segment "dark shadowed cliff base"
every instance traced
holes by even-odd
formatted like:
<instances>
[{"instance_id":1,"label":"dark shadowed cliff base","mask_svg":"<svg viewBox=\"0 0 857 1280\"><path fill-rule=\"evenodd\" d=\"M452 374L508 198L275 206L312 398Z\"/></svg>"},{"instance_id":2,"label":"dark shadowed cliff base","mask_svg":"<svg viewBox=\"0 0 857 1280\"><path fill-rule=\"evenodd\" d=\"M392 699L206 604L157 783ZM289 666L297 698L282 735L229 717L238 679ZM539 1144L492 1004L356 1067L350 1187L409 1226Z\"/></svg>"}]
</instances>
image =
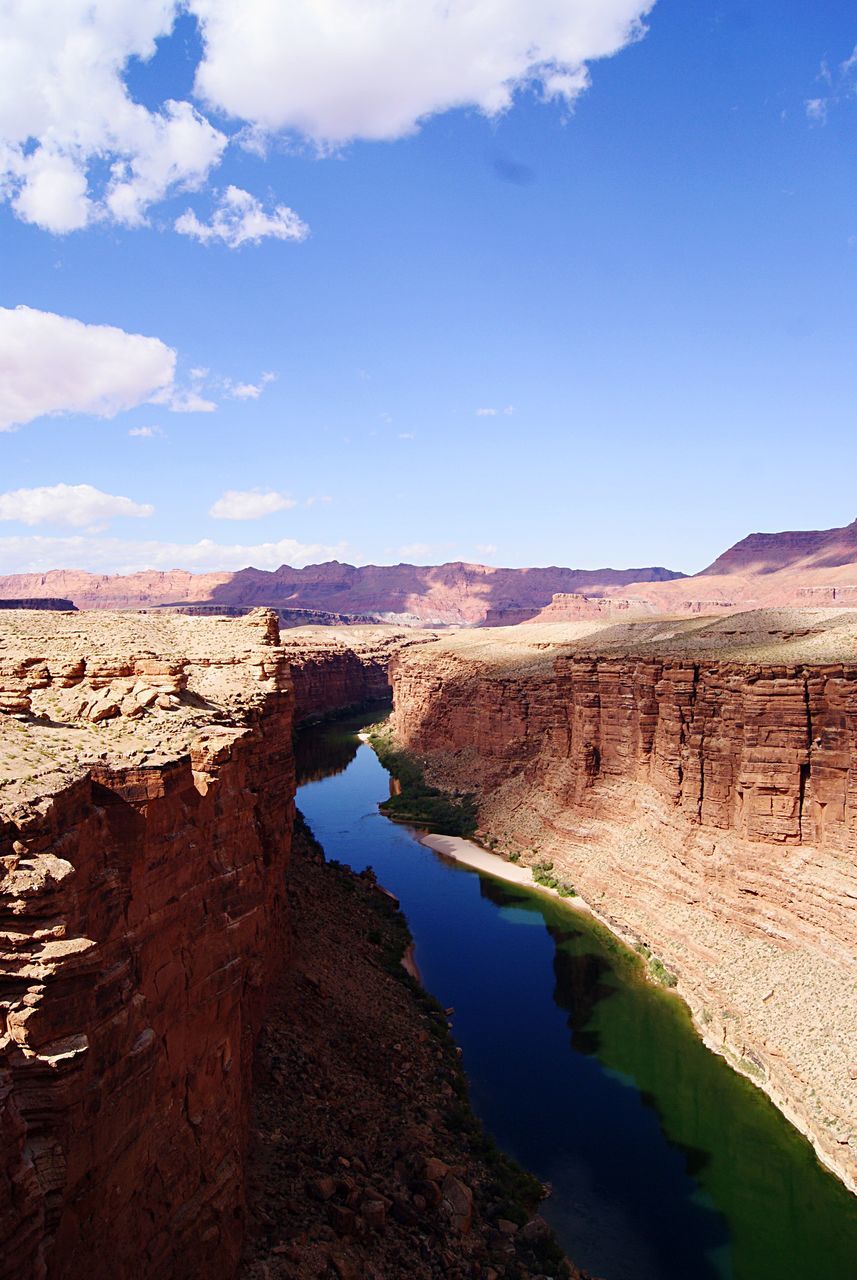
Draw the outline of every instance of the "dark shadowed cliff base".
<instances>
[{"instance_id":1,"label":"dark shadowed cliff base","mask_svg":"<svg viewBox=\"0 0 857 1280\"><path fill-rule=\"evenodd\" d=\"M292 963L284 973L258 1049L248 1182L249 1220L242 1280L279 1280L286 1277L340 1277L344 1280L428 1280L432 1278L563 1276L585 1280L584 1275L565 1261L543 1219L532 1216L540 1196L539 1185L498 1153L484 1138L473 1116L445 1013L402 968L400 958L410 936L394 901L366 874L360 876L329 862L298 817L288 884Z\"/></svg>"}]
</instances>

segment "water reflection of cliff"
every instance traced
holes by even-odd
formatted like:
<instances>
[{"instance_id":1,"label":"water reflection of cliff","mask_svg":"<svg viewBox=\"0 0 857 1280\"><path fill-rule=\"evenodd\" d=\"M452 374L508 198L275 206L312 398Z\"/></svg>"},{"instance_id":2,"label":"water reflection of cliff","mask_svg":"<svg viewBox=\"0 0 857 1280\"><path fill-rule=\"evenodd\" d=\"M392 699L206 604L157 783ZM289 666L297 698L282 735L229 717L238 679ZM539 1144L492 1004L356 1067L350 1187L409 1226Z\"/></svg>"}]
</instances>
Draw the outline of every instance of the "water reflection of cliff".
<instances>
[{"instance_id":1,"label":"water reflection of cliff","mask_svg":"<svg viewBox=\"0 0 857 1280\"><path fill-rule=\"evenodd\" d=\"M572 1050L599 1062L613 1079L633 1083L634 1091L590 1092L575 1122L579 1145L593 1144L587 1155L589 1169L598 1169L598 1144L623 1150L634 1178L633 1213L657 1215L668 1202L675 1208L683 1185L682 1221L674 1223L671 1246L678 1255L685 1246L696 1255L686 1274L696 1280L709 1276L748 1280L775 1275L837 1280L855 1274L853 1249L857 1219L849 1193L819 1168L809 1144L783 1122L768 1099L703 1045L681 1003L645 982L626 953L583 922L580 929L561 905L483 878L482 894L499 906L540 914L554 946L554 1004L566 1014ZM681 1160L680 1172L645 1136L647 1114ZM647 1152L648 1169L633 1168L635 1147ZM819 1257L818 1241L826 1243Z\"/></svg>"},{"instance_id":2,"label":"water reflection of cliff","mask_svg":"<svg viewBox=\"0 0 857 1280\"><path fill-rule=\"evenodd\" d=\"M295 731L294 744L297 786L317 781L342 773L352 762L360 745L359 731L386 718L389 713L389 703L373 704L363 712L329 720L326 724L306 724Z\"/></svg>"},{"instance_id":3,"label":"water reflection of cliff","mask_svg":"<svg viewBox=\"0 0 857 1280\"><path fill-rule=\"evenodd\" d=\"M360 743L354 732L323 735L310 728L299 730L295 736L296 777L298 786L323 779L343 772L354 758Z\"/></svg>"}]
</instances>

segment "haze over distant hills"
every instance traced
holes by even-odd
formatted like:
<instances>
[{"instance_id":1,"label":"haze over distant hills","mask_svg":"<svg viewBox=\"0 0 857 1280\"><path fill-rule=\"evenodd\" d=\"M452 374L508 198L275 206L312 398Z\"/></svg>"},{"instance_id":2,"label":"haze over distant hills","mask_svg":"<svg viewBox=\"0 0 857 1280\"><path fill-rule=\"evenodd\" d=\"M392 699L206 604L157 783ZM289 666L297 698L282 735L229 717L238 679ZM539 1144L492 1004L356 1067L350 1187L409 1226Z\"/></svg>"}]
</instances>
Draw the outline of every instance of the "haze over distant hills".
<instances>
[{"instance_id":1,"label":"haze over distant hills","mask_svg":"<svg viewBox=\"0 0 857 1280\"><path fill-rule=\"evenodd\" d=\"M622 589L627 583L667 581L682 576L664 568L578 570L558 567L511 569L456 562L437 566L394 565L357 567L333 561L298 569L285 565L272 572L248 568L234 573L142 572L129 575L103 576L70 570L57 570L42 574L16 575L0 578L0 597L49 595L70 598L81 608L130 608L192 603L224 607L267 605L283 609L316 610L339 614L374 615L428 624L506 624L524 621L549 604L557 593L578 593L600 597L610 588Z\"/></svg>"},{"instance_id":2,"label":"haze over distant hills","mask_svg":"<svg viewBox=\"0 0 857 1280\"><path fill-rule=\"evenodd\" d=\"M184 570L139 572L128 575L99 575L68 569L0 577L0 598L64 597L82 608L139 608L198 605L212 611L267 605L295 613L295 621L309 621L312 613L379 618L416 624L504 625L530 621L557 621L611 613L712 612L757 607L857 604L857 521L832 530L752 534L735 544L699 573L691 577L662 567L586 570L557 567L511 569L457 562L434 566L399 565L358 567L333 561L298 569L285 565L271 572L250 567L236 572L195 574Z\"/></svg>"}]
</instances>

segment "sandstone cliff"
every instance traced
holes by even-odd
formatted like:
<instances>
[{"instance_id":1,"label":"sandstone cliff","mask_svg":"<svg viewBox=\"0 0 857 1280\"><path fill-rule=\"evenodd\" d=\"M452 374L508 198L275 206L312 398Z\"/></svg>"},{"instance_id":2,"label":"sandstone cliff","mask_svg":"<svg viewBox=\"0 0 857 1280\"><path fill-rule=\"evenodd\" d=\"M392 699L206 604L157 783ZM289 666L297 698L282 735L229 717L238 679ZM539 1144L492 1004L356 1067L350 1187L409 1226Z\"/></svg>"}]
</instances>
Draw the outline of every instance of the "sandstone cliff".
<instances>
[{"instance_id":1,"label":"sandstone cliff","mask_svg":"<svg viewBox=\"0 0 857 1280\"><path fill-rule=\"evenodd\" d=\"M275 615L263 611L238 621L128 615L79 616L9 613L0 627L0 1277L165 1278L233 1274L241 1247L251 1058L275 967L285 960L284 876L290 853L294 788L292 728L298 686L304 715L325 692L324 711L380 691L389 636L365 635L365 661L328 637L281 646Z\"/></svg>"},{"instance_id":2,"label":"sandstone cliff","mask_svg":"<svg viewBox=\"0 0 857 1280\"><path fill-rule=\"evenodd\" d=\"M401 743L426 759L434 781L478 793L482 826L528 862L548 856L598 913L626 937L646 944L673 970L707 1040L759 1083L813 1140L823 1157L853 1188L857 1183L857 1009L853 996L857 974L857 624L854 614L743 614L720 620L614 626L597 622L463 634L397 657L392 666L395 730Z\"/></svg>"}]
</instances>

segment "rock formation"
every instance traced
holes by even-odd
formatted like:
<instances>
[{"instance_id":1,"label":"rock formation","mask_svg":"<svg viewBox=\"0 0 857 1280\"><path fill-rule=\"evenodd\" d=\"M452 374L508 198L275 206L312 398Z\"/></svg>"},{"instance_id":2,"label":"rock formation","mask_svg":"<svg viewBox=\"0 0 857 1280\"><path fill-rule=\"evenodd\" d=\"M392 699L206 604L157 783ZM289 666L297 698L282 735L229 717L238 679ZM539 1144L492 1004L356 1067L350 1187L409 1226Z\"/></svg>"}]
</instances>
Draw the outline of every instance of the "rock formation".
<instances>
[{"instance_id":1,"label":"rock formation","mask_svg":"<svg viewBox=\"0 0 857 1280\"><path fill-rule=\"evenodd\" d=\"M334 561L297 570L285 564L272 573L250 568L234 573L206 574L145 572L113 577L70 571L0 577L0 595L61 595L70 597L81 609L117 609L169 605L260 606L291 610L302 609L352 616L381 615L384 622L423 625L467 624L517 622L538 612L558 592L583 592L596 595L626 583L660 581L679 576L666 569L578 570L561 568L509 569L459 563L425 567L409 565L355 567Z\"/></svg>"},{"instance_id":2,"label":"rock formation","mask_svg":"<svg viewBox=\"0 0 857 1280\"><path fill-rule=\"evenodd\" d=\"M530 621L549 623L619 613L717 614L760 607L857 606L857 520L843 529L753 534L735 544L701 572L690 577L664 568L580 570L556 567L512 569L456 562L437 566L352 566L334 561L298 569L285 565L271 572L248 568L234 573L146 572L112 576L65 570L0 577L0 597L66 597L82 609L146 608L169 605L196 611L230 613L250 607L276 607L292 625L378 620L399 625L505 626Z\"/></svg>"},{"instance_id":3,"label":"rock formation","mask_svg":"<svg viewBox=\"0 0 857 1280\"><path fill-rule=\"evenodd\" d=\"M857 1183L857 1012L853 996L857 974L857 619L854 613L770 611L727 618L611 625L609 621L464 633L397 656L392 665L397 739L427 762L430 781L479 795L482 828L529 862L548 856L600 916L631 941L646 945L673 971L707 1041L763 1087L811 1138L825 1161L853 1188Z\"/></svg>"},{"instance_id":4,"label":"rock formation","mask_svg":"<svg viewBox=\"0 0 857 1280\"><path fill-rule=\"evenodd\" d=\"M75 606L71 600L57 597L43 597L39 598L20 598L0 599L0 610L13 610L25 609L30 610L67 611L75 611Z\"/></svg>"},{"instance_id":5,"label":"rock formation","mask_svg":"<svg viewBox=\"0 0 857 1280\"><path fill-rule=\"evenodd\" d=\"M8 613L0 626L0 1275L6 1280L43 1278L232 1276L241 1248L251 1059L275 966L285 961L284 876L290 853L294 787L292 734L297 688L301 714L310 711L329 677L325 709L379 692L393 638L366 633L363 657L323 633L316 644L281 646L276 614L262 611L238 621L128 614L91 616Z\"/></svg>"}]
</instances>

